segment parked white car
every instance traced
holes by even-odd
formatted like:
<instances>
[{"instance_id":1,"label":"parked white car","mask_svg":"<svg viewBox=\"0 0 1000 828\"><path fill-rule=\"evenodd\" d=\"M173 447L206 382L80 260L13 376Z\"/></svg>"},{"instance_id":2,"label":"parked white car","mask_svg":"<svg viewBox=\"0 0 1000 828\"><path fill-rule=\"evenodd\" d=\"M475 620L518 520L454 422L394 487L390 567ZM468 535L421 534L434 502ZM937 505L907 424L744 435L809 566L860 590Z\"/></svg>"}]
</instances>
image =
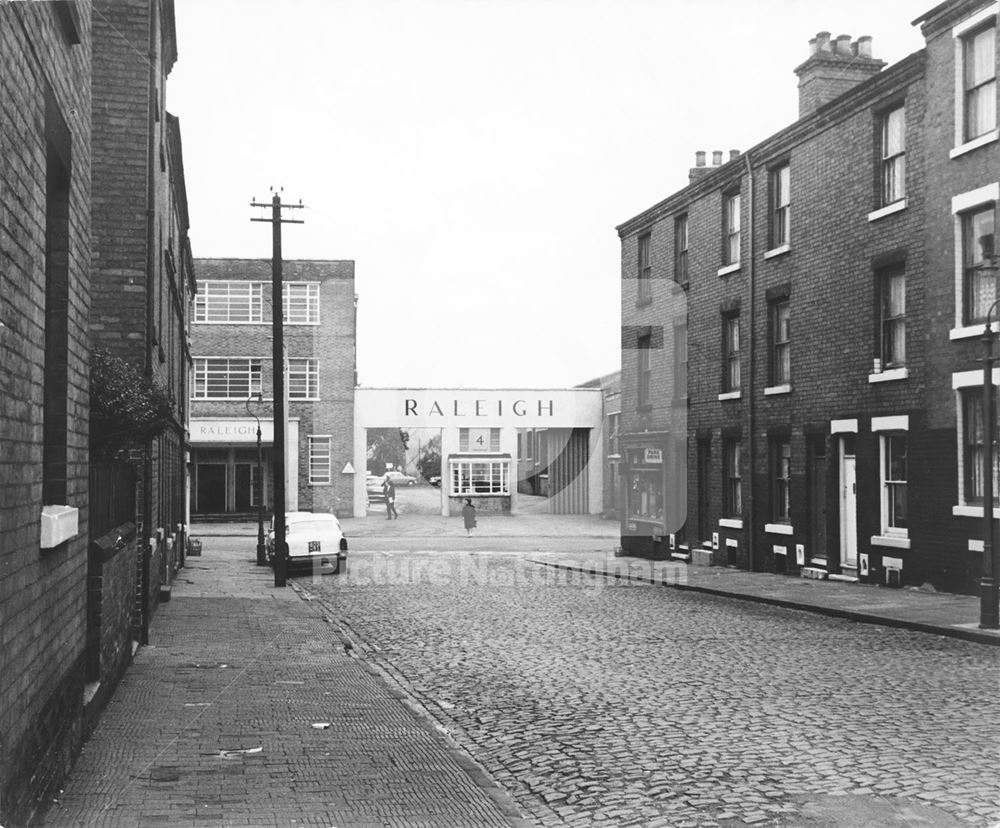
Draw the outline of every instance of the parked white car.
<instances>
[{"instance_id":1,"label":"parked white car","mask_svg":"<svg viewBox=\"0 0 1000 828\"><path fill-rule=\"evenodd\" d=\"M286 540L288 547L288 569L296 568L321 569L335 574L339 571L341 558L346 558L348 543L338 519L332 513L292 512L286 515ZM274 564L274 521L273 516L266 540L266 553L269 564Z\"/></svg>"}]
</instances>

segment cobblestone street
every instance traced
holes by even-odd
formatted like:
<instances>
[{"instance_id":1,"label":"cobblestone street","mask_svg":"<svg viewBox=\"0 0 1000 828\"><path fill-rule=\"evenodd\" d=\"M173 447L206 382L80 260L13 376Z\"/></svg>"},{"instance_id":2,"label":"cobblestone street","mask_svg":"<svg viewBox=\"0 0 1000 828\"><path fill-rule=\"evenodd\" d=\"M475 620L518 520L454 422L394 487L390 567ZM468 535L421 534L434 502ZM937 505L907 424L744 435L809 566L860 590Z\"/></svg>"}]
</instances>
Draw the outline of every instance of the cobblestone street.
<instances>
[{"instance_id":1,"label":"cobblestone street","mask_svg":"<svg viewBox=\"0 0 1000 828\"><path fill-rule=\"evenodd\" d=\"M337 577L298 579L296 588L324 604L354 648L422 706L509 791L538 824L678 826L748 825L990 825L1000 819L996 648L957 640L535 566L516 553L486 552L352 552L349 570Z\"/></svg>"}]
</instances>

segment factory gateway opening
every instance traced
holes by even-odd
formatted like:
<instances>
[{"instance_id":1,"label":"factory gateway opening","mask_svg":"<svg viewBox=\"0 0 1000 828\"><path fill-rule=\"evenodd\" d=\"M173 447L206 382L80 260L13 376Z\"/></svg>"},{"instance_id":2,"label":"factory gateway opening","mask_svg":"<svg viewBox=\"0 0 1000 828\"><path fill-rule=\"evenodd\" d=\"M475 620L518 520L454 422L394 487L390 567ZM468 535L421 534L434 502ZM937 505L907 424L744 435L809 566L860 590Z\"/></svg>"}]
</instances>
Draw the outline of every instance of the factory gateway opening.
<instances>
[{"instance_id":1,"label":"factory gateway opening","mask_svg":"<svg viewBox=\"0 0 1000 828\"><path fill-rule=\"evenodd\" d=\"M397 507L409 512L448 515L458 514L468 497L481 513L510 514L538 513L599 514L602 506L602 399L599 389L520 390L469 390L357 389L355 401L356 454L366 471L363 494L356 492L355 515L387 512L382 485L386 474L395 479Z\"/></svg>"}]
</instances>

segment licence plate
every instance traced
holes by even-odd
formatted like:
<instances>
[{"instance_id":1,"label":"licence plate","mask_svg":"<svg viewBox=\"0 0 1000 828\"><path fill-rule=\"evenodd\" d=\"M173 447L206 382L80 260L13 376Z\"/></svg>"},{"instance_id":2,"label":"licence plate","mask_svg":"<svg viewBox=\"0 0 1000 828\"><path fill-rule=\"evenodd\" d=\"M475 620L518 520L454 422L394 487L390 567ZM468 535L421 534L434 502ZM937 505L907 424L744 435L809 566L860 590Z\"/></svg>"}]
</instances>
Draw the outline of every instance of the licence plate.
<instances>
[{"instance_id":1,"label":"licence plate","mask_svg":"<svg viewBox=\"0 0 1000 828\"><path fill-rule=\"evenodd\" d=\"M308 541L308 549L309 553L313 553L321 551L321 541Z\"/></svg>"}]
</instances>

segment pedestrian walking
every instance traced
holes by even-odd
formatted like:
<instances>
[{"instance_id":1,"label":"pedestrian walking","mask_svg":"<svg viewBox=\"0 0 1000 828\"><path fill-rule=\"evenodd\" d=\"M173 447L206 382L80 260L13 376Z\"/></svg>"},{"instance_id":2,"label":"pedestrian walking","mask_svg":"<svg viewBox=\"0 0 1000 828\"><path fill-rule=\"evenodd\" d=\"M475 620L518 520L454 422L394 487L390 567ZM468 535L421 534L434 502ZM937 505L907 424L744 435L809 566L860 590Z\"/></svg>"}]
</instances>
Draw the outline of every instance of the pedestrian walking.
<instances>
[{"instance_id":1,"label":"pedestrian walking","mask_svg":"<svg viewBox=\"0 0 1000 828\"><path fill-rule=\"evenodd\" d=\"M399 517L395 507L395 485L387 474L383 483L382 489L385 497L387 513L387 520Z\"/></svg>"},{"instance_id":2,"label":"pedestrian walking","mask_svg":"<svg viewBox=\"0 0 1000 828\"><path fill-rule=\"evenodd\" d=\"M476 510L470 498L466 498L465 506L463 506L462 513L465 527L467 531L467 535L471 537L471 530L477 526L476 514Z\"/></svg>"}]
</instances>

